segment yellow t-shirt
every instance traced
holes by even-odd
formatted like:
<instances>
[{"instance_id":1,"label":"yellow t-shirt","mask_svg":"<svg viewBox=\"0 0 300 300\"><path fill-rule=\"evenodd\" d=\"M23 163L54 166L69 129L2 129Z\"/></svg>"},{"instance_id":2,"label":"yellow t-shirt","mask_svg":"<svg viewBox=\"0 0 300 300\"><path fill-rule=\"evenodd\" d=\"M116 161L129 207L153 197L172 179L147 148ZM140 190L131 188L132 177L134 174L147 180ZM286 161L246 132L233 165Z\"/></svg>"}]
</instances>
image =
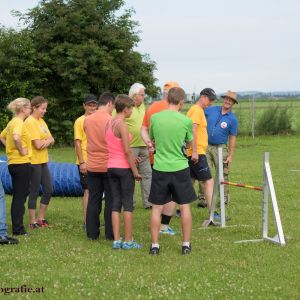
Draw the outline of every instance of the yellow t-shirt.
<instances>
[{"instance_id":1,"label":"yellow t-shirt","mask_svg":"<svg viewBox=\"0 0 300 300\"><path fill-rule=\"evenodd\" d=\"M32 116L29 116L25 121L24 123L31 136L31 141L38 140L44 140L52 136L51 135L51 134L46 123L45 122L42 118L37 119ZM48 150L47 148L39 150L35 148L34 144L32 142L32 151L31 164L38 164L47 163L49 159L48 158Z\"/></svg>"},{"instance_id":2,"label":"yellow t-shirt","mask_svg":"<svg viewBox=\"0 0 300 300\"><path fill-rule=\"evenodd\" d=\"M77 118L74 124L74 140L80 140L81 142L81 148L84 162L87 162L87 139L83 126L85 118L85 115L80 116L82 117ZM76 164L79 165L79 161L77 155L76 156Z\"/></svg>"},{"instance_id":3,"label":"yellow t-shirt","mask_svg":"<svg viewBox=\"0 0 300 300\"><path fill-rule=\"evenodd\" d=\"M17 164L30 163L30 159L32 155L31 139L28 131L25 125L23 120L18 117L14 117L7 125L5 129L1 132L1 136L6 140L6 152L8 159L8 164ZM13 134L17 134L21 136L22 147L28 149L28 154L24 156L21 155L16 147L13 137Z\"/></svg>"},{"instance_id":4,"label":"yellow t-shirt","mask_svg":"<svg viewBox=\"0 0 300 300\"><path fill-rule=\"evenodd\" d=\"M192 106L191 106L187 113L187 117L191 118L193 123L198 125L196 132L197 142L197 153L200 154L205 154L208 144L207 124L204 112L202 108L198 105L196 104ZM192 154L192 147L187 149L187 156L191 156Z\"/></svg>"}]
</instances>

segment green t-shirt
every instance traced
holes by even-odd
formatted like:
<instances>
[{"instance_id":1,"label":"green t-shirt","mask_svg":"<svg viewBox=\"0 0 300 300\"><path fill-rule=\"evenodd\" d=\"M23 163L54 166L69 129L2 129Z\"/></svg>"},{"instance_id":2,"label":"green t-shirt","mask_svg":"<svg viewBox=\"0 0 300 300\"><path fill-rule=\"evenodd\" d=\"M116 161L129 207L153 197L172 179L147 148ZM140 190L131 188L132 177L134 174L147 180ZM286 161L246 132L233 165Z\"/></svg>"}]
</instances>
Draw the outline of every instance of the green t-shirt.
<instances>
[{"instance_id":1,"label":"green t-shirt","mask_svg":"<svg viewBox=\"0 0 300 300\"><path fill-rule=\"evenodd\" d=\"M141 136L141 128L145 113L145 106L143 102L139 107L134 106L132 112L131 116L129 118L125 119L126 124L127 123L129 131L132 135L132 139L130 143L130 147L137 147L146 146Z\"/></svg>"},{"instance_id":2,"label":"green t-shirt","mask_svg":"<svg viewBox=\"0 0 300 300\"><path fill-rule=\"evenodd\" d=\"M182 147L186 141L189 142L193 140L192 125L192 120L177 111L165 110L151 116L150 129L150 138L155 140L155 147L154 164L153 168L158 171L171 172L182 170L188 167L188 163L187 159L182 152Z\"/></svg>"}]
</instances>

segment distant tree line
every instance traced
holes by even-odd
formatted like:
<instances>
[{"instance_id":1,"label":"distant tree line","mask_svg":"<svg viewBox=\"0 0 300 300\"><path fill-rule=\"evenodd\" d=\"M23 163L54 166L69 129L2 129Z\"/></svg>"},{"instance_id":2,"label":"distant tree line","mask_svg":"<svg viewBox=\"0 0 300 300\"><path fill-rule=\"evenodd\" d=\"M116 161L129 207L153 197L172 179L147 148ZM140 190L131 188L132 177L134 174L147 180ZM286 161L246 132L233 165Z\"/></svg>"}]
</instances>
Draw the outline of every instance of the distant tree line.
<instances>
[{"instance_id":1,"label":"distant tree line","mask_svg":"<svg viewBox=\"0 0 300 300\"><path fill-rule=\"evenodd\" d=\"M151 96L156 96L160 89L155 86L155 79L153 73L155 69L155 64L147 55L143 55L133 49L139 41L137 23L132 18L133 10L124 8L124 0L41 0L38 5L25 14L15 13L24 24L26 28L19 30L8 29L4 27L0 28L0 125L2 129L10 117L5 109L8 102L18 97L25 97L30 99L37 95L42 95L49 100L49 107L46 117L49 126L58 143L64 144L73 141L72 128L73 122L82 112L82 101L84 96L88 94L98 95L105 91L110 91L114 93L128 93L129 86L135 82L142 82L147 88L147 93Z\"/></svg>"}]
</instances>

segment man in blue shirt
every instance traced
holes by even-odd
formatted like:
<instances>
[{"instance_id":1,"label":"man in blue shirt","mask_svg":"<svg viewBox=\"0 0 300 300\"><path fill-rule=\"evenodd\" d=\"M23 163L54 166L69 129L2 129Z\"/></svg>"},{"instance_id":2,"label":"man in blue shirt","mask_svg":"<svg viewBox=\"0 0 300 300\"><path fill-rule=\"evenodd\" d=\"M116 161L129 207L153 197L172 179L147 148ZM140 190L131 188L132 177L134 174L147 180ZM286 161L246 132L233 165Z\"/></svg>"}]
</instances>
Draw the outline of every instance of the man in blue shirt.
<instances>
[{"instance_id":1,"label":"man in blue shirt","mask_svg":"<svg viewBox=\"0 0 300 300\"><path fill-rule=\"evenodd\" d=\"M237 97L236 93L232 91L228 91L227 93L221 96L224 100L222 106L214 106L210 107L205 110L205 114L207 122L208 142L208 146L206 154L207 159L210 169L215 168L216 170L218 163L218 150L217 152L218 145L222 145L223 152L224 172L224 180L228 182L229 167L233 160L238 126L238 122L236 116L231 112L233 105L238 103ZM225 203L227 204L229 201L228 185L224 185L225 195ZM204 202L200 199L199 206L206 206Z\"/></svg>"}]
</instances>

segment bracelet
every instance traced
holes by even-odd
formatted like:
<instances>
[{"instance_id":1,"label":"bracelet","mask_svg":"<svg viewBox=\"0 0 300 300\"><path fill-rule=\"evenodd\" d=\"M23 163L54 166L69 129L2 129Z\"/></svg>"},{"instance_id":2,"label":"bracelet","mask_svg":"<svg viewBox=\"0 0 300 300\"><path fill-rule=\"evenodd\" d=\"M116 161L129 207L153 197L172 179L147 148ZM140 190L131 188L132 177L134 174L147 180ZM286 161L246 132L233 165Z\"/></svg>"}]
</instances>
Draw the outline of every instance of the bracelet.
<instances>
[{"instance_id":1,"label":"bracelet","mask_svg":"<svg viewBox=\"0 0 300 300\"><path fill-rule=\"evenodd\" d=\"M83 163L79 163L79 165L85 164L85 162L81 162Z\"/></svg>"}]
</instances>

